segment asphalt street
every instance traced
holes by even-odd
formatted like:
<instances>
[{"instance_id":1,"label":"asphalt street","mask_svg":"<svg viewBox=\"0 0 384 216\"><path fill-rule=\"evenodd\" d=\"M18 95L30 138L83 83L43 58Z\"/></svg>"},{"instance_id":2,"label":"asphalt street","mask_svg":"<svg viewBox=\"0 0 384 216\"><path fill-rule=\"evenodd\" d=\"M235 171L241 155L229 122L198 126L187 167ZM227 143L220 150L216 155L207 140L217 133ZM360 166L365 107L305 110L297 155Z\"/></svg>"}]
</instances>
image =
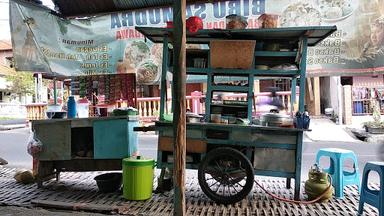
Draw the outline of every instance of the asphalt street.
<instances>
[{"instance_id":1,"label":"asphalt street","mask_svg":"<svg viewBox=\"0 0 384 216\"><path fill-rule=\"evenodd\" d=\"M335 147L340 148L349 149L355 152L358 158L359 166L359 171L362 172L364 166L367 161L375 161L380 160L379 149L381 145L357 141L355 142L342 142L322 141L320 142L304 142L303 148L302 167L302 180L307 179L307 174L308 170L315 161L315 157L318 150L321 148ZM0 157L7 160L9 162L8 167L28 168L31 169L32 165L32 157L27 152L27 145L30 134L29 128L23 128L21 129L17 129L6 131L0 131ZM139 141L138 145L140 153L142 156L156 159L157 155L157 136L154 132L146 133L139 132ZM323 161L322 159L320 165L324 167L328 165L330 161ZM347 169L352 167L351 162L346 164Z\"/></svg>"}]
</instances>

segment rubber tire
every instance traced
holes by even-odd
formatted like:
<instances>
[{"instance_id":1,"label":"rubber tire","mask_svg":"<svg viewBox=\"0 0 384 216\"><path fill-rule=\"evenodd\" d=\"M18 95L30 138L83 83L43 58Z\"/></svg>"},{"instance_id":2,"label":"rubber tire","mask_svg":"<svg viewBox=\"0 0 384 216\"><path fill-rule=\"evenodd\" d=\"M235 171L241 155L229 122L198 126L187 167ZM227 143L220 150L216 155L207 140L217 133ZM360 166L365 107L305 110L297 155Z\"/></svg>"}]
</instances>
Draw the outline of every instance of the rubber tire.
<instances>
[{"instance_id":1,"label":"rubber tire","mask_svg":"<svg viewBox=\"0 0 384 216\"><path fill-rule=\"evenodd\" d=\"M203 192L211 199L217 203L224 204L232 204L240 201L244 199L249 193L252 190L254 181L254 170L252 165L248 158L244 154L237 150L232 148L226 147L222 147L211 150L206 155L199 165L198 172L198 178L199 184ZM241 191L235 195L230 197L226 197L220 196L211 191L207 185L206 186L205 176L202 170L207 163L212 159L219 156L223 156L228 155L234 157L243 162L246 166L245 168L247 173L247 178L246 183Z\"/></svg>"}]
</instances>

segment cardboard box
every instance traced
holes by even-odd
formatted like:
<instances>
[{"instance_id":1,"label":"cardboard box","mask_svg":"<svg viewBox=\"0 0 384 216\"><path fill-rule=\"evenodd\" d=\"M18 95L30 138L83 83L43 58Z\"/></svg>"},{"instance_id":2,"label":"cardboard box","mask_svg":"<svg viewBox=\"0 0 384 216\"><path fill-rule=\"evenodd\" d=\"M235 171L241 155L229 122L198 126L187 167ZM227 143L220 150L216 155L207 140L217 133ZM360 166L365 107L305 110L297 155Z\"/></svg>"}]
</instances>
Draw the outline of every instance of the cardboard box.
<instances>
[{"instance_id":1,"label":"cardboard box","mask_svg":"<svg viewBox=\"0 0 384 216\"><path fill-rule=\"evenodd\" d=\"M256 41L252 40L212 40L210 43L210 57L211 67L214 68L240 69L251 69L254 58L254 53Z\"/></svg>"}]
</instances>

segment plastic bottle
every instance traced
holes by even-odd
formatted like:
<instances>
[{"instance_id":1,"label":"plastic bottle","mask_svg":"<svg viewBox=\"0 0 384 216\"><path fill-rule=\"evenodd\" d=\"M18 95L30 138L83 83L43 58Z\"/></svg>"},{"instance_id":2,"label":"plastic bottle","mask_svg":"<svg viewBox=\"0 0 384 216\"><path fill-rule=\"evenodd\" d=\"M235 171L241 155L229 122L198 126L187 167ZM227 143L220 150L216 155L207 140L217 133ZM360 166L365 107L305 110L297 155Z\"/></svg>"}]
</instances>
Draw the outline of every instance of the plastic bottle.
<instances>
[{"instance_id":1,"label":"plastic bottle","mask_svg":"<svg viewBox=\"0 0 384 216\"><path fill-rule=\"evenodd\" d=\"M75 118L77 113L76 110L76 102L74 96L69 96L68 98L67 107L68 109L67 118Z\"/></svg>"},{"instance_id":2,"label":"plastic bottle","mask_svg":"<svg viewBox=\"0 0 384 216\"><path fill-rule=\"evenodd\" d=\"M77 103L77 114L79 118L88 118L89 116L89 101L85 98L78 100Z\"/></svg>"}]
</instances>

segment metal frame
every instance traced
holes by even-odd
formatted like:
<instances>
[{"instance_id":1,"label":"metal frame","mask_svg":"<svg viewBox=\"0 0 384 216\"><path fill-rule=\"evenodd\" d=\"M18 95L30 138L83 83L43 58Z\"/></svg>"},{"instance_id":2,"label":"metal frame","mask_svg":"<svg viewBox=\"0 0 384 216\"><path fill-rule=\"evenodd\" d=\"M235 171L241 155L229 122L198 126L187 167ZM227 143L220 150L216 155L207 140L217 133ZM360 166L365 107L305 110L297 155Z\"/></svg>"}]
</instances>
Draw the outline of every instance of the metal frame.
<instances>
[{"instance_id":1,"label":"metal frame","mask_svg":"<svg viewBox=\"0 0 384 216\"><path fill-rule=\"evenodd\" d=\"M295 150L295 172L290 172L263 170L255 169L256 175L261 175L278 177L282 177L287 179L286 187L290 188L291 178L295 178L295 184L294 197L297 201L300 197L301 163L302 158L303 130L297 129L291 129L245 126L242 129L236 128L240 126L217 125L209 123L200 124L187 124L188 129L194 128L202 131L202 135L201 139L205 140L210 145L233 145L237 146L280 149ZM308 28L300 27L302 28L292 28L303 32L298 39L287 38L293 40L299 44L297 52L286 52L256 51L254 56L289 57L297 56L296 61L300 69L296 71L262 70L250 69L249 70L229 69L215 69L210 67L210 61L208 53L208 68L187 68L187 74L202 74L207 75L207 83L206 106L207 122L210 118L211 108L211 103L213 92L224 89L213 86L213 82L214 76L223 74L235 76L241 75L248 77L248 86L241 88L227 88L234 92L238 91L247 92L248 102L248 119L252 120L253 92L253 83L255 76L268 77L284 77L292 79L292 86L291 90L293 97L291 101L291 111L293 111L293 105L296 100L296 79L300 77L300 83L299 112L304 112L304 98L305 94L306 66L307 48L309 44L307 32L312 29L318 29L310 27ZM272 131L277 134L287 133L296 137L295 144L252 142L237 141L232 138L228 140L218 140L210 139L205 135L207 128L220 130L221 129L230 131L235 130L241 130L249 128L257 128L261 130ZM160 122L155 123L158 131L159 129L159 136L164 136L163 131L172 128L173 124L162 124L164 109L166 102L166 88L161 88ZM166 83L166 74L168 70L168 33L161 41L154 40L154 42L163 42L163 67L161 83ZM329 31L318 37L312 37L311 46L315 44L336 30L332 27L327 28L321 27L321 30L327 29ZM158 167L173 167L172 163L162 163L163 152L158 151ZM198 169L198 164L186 164L186 168ZM272 32L283 31L287 29L271 29ZM247 150L246 154L248 158L252 157L251 152ZM153 40L152 36L144 34L150 39ZM252 30L243 30L246 32L252 32ZM164 31L170 33L169 28ZM266 29L262 32L267 32L270 30ZM206 154L201 154L201 159ZM148 27L143 30L150 30ZM205 33L211 30L204 30ZM203 40L210 40L208 37ZM160 28L152 28L156 30ZM312 41L315 39L316 43Z\"/></svg>"}]
</instances>

